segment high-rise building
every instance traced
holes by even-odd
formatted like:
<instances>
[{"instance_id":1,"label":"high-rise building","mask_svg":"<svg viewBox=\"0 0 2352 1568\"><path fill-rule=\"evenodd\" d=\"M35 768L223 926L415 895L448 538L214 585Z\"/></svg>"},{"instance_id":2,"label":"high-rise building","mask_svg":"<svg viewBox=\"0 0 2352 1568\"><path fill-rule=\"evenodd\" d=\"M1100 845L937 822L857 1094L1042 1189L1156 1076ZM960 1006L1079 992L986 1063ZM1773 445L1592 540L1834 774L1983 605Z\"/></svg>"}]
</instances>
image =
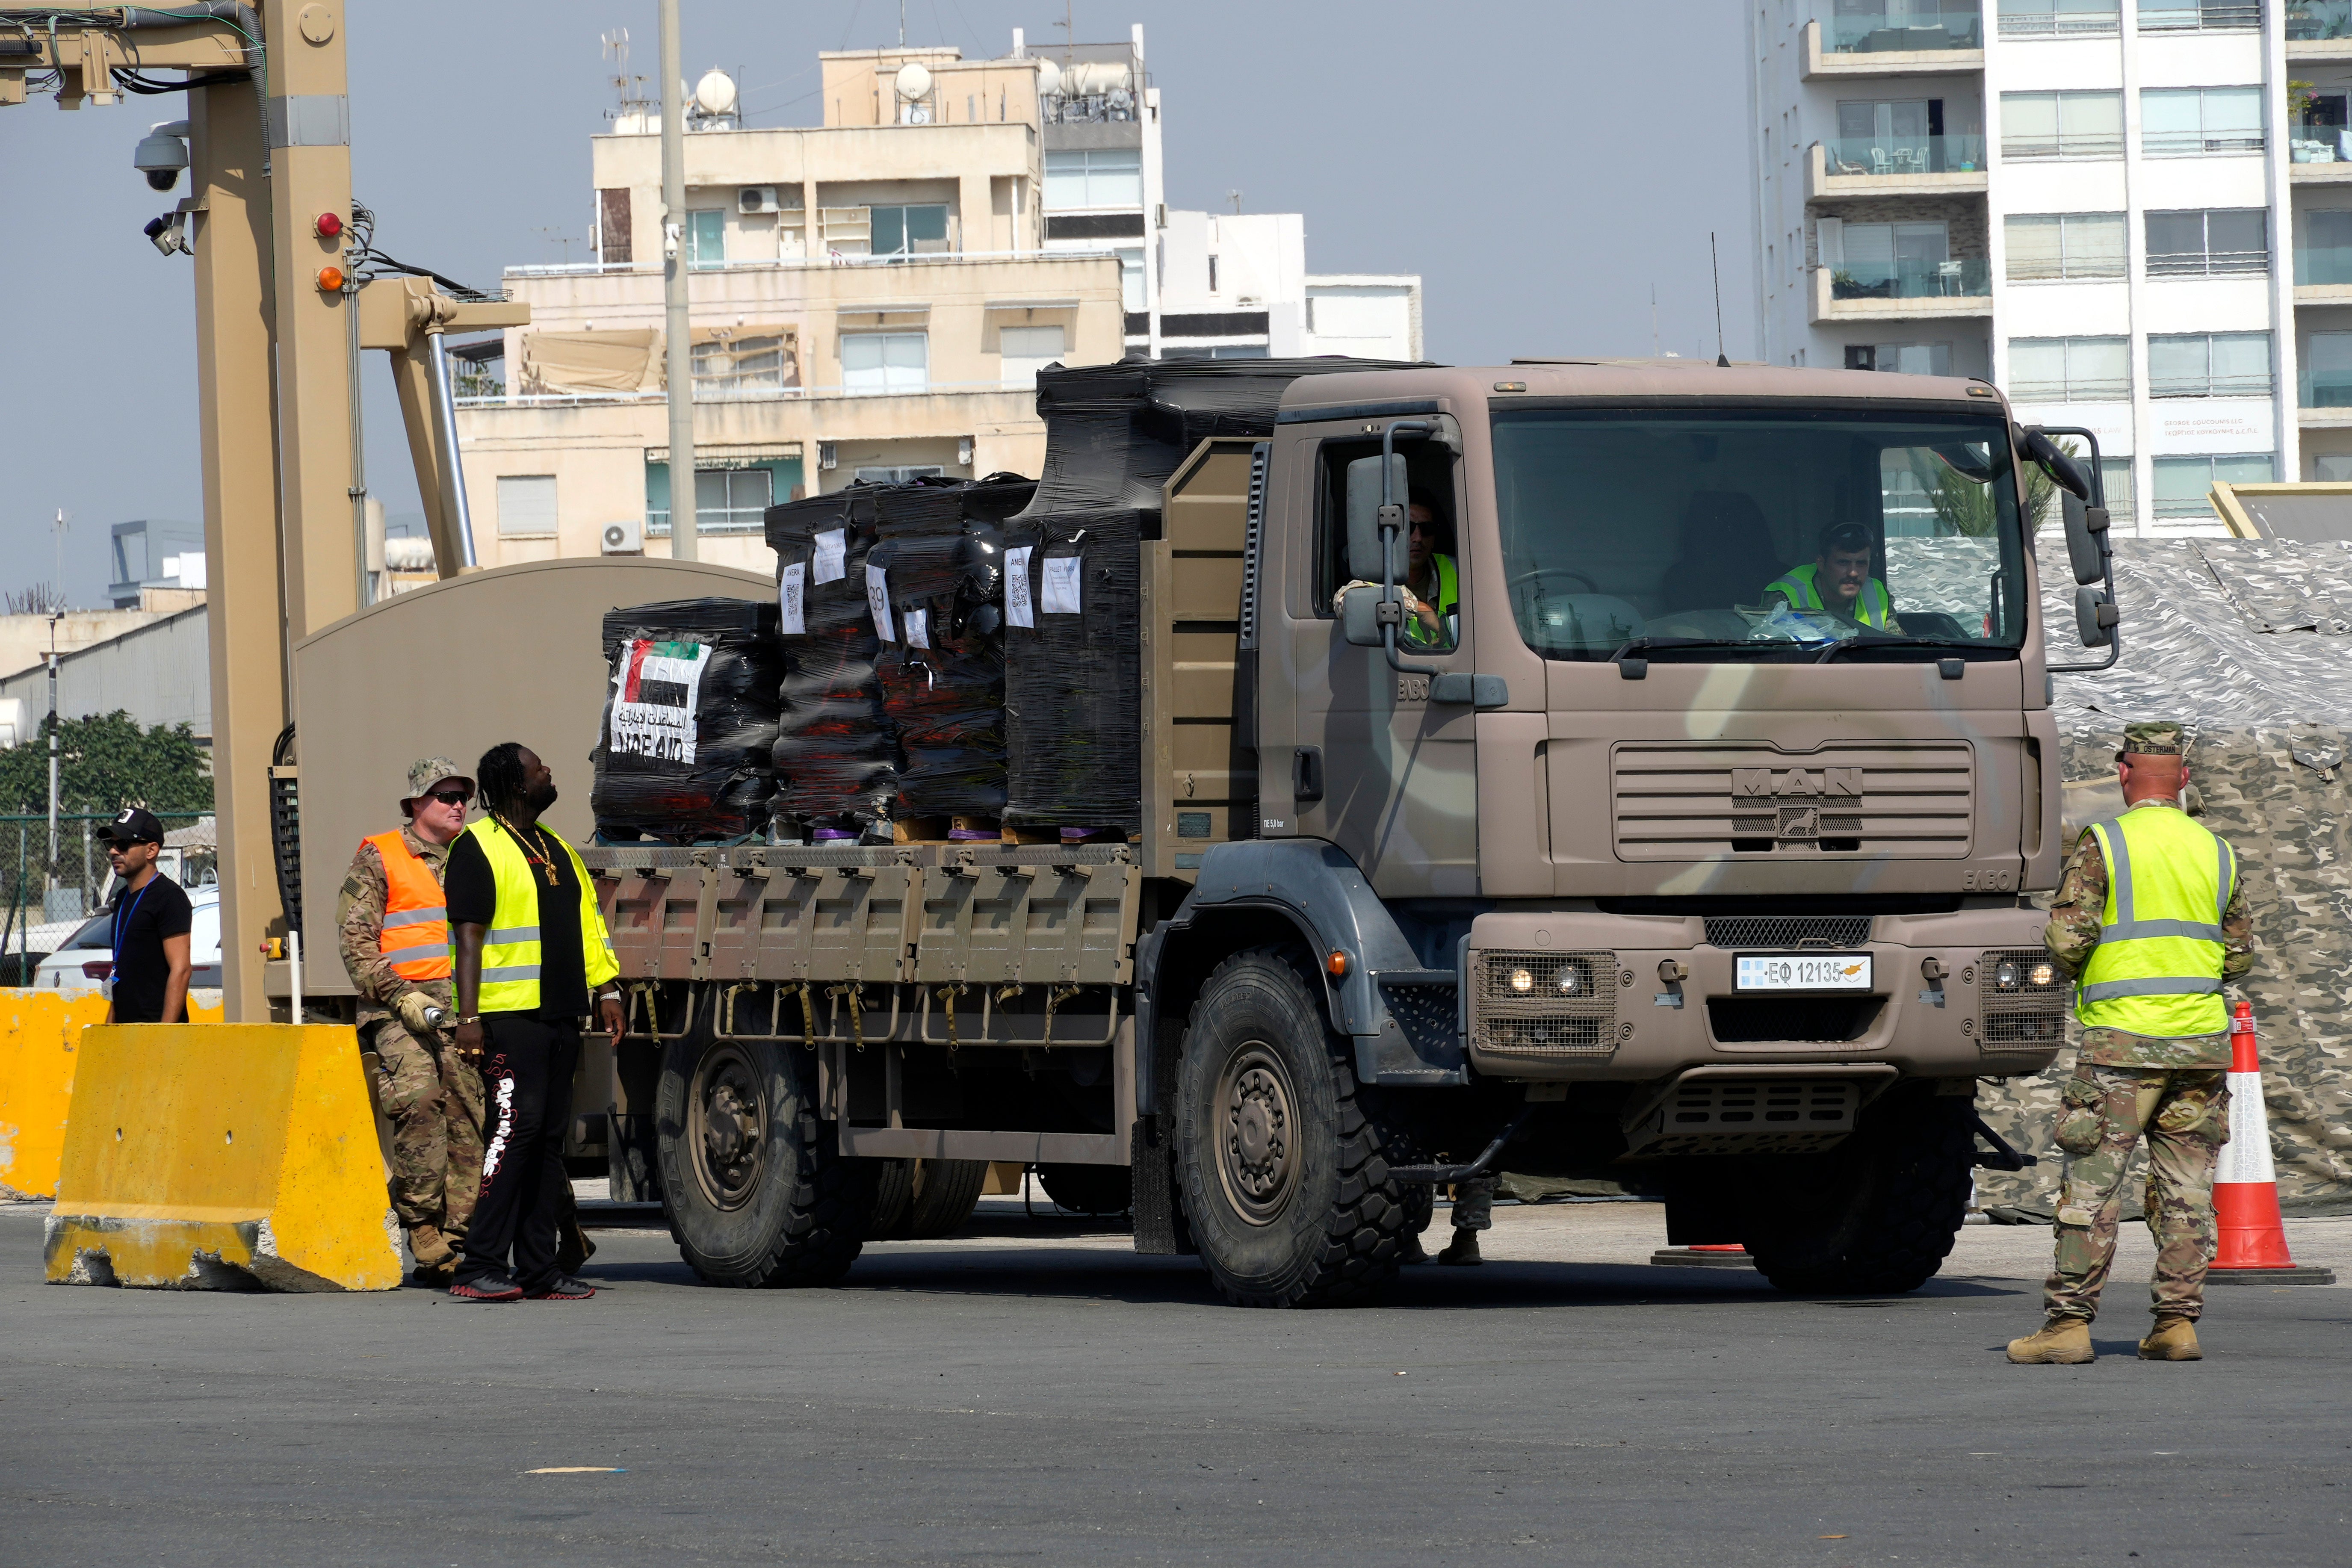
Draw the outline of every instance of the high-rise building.
<instances>
[{"instance_id":1,"label":"high-rise building","mask_svg":"<svg viewBox=\"0 0 2352 1568\"><path fill-rule=\"evenodd\" d=\"M2217 528L2206 494L2213 481L2352 476L2352 0L1749 0L1759 306L1763 355L1771 362L1983 377L2005 389L2022 420L2095 430L2117 522L2145 536Z\"/></svg>"}]
</instances>

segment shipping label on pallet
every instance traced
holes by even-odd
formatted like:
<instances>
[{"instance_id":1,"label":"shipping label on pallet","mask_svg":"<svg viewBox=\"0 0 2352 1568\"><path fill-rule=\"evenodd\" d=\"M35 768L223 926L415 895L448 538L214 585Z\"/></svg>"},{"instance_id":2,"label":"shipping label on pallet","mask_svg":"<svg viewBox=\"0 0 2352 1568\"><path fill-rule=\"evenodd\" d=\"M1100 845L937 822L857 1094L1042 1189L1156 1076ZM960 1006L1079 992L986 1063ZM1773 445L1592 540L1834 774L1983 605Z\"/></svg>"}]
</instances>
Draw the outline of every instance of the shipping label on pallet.
<instances>
[{"instance_id":1,"label":"shipping label on pallet","mask_svg":"<svg viewBox=\"0 0 2352 1568\"><path fill-rule=\"evenodd\" d=\"M626 643L615 663L608 748L614 755L637 755L689 764L695 762L701 677L712 651L709 645L688 641L636 640Z\"/></svg>"}]
</instances>

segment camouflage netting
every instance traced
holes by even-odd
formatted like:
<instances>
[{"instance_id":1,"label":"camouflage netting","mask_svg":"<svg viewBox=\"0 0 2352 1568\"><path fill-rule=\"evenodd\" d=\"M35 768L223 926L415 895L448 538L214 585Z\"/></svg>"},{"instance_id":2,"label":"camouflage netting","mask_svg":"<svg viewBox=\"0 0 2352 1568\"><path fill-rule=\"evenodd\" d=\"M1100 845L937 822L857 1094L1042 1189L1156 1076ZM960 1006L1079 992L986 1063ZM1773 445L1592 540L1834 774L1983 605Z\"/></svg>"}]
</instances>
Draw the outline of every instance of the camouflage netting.
<instances>
[{"instance_id":1,"label":"camouflage netting","mask_svg":"<svg viewBox=\"0 0 2352 1568\"><path fill-rule=\"evenodd\" d=\"M2234 844L2241 857L2260 951L2255 970L2238 990L2252 1004L2261 1043L2266 1102L2282 1205L2300 1212L2352 1210L2352 777L2346 765L2352 719L2352 545L2284 541L2186 540L2119 542L2116 572L2125 653L2112 671L2054 678L2069 835L2121 807L2112 761L2125 721L2177 718L2192 732L2189 759L2205 824ZM2047 1214L2059 1173L2051 1141L2060 1089L2073 1064L2069 1049L2045 1073L1981 1096L1988 1122L2043 1163L2020 1173L1979 1173L1979 1202ZM2072 583L2058 540L2043 539L2045 602L2053 627L2073 628ZM2052 661L2083 659L2080 646L2052 638Z\"/></svg>"}]
</instances>

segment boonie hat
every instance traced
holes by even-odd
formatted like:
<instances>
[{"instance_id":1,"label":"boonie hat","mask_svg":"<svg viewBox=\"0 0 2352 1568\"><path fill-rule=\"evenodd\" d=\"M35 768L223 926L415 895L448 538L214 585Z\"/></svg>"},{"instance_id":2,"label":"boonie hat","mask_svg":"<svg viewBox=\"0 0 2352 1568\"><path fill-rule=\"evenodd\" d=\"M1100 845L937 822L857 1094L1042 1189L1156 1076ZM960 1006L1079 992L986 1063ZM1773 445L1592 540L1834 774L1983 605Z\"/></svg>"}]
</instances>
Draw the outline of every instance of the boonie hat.
<instances>
[{"instance_id":1,"label":"boonie hat","mask_svg":"<svg viewBox=\"0 0 2352 1568\"><path fill-rule=\"evenodd\" d=\"M124 844L145 842L160 845L163 842L163 829L158 818L151 812L142 807L126 806L112 820L97 830L98 836Z\"/></svg>"},{"instance_id":2,"label":"boonie hat","mask_svg":"<svg viewBox=\"0 0 2352 1568\"><path fill-rule=\"evenodd\" d=\"M464 773L456 762L443 755L420 759L411 766L406 776L406 792L399 798L402 805L425 795L444 780L462 784L470 794L475 788L475 780Z\"/></svg>"}]
</instances>

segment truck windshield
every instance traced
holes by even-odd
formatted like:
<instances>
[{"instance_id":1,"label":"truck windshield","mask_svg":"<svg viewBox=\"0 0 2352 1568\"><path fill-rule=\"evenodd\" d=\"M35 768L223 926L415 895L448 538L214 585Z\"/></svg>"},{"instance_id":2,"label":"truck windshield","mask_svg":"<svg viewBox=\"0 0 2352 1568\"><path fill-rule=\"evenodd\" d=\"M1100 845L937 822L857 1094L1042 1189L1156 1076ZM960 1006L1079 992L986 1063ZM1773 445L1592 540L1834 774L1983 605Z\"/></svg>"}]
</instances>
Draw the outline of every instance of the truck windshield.
<instances>
[{"instance_id":1,"label":"truck windshield","mask_svg":"<svg viewBox=\"0 0 2352 1568\"><path fill-rule=\"evenodd\" d=\"M1701 661L2013 658L2025 631L2022 545L2006 429L2000 418L1956 412L1779 408L1678 411L1537 408L1497 410L1492 426L1501 549L1515 619L1528 646L1549 659L1607 660L1632 643L1645 658Z\"/></svg>"}]
</instances>

